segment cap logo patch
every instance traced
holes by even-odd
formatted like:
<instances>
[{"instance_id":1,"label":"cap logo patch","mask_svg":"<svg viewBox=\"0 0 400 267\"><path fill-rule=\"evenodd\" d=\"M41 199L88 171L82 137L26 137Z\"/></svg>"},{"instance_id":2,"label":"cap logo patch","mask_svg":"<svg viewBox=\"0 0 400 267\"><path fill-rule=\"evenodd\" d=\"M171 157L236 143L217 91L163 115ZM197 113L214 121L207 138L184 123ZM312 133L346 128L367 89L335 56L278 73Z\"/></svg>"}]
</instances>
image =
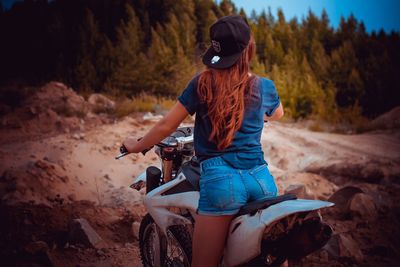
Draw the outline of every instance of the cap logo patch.
<instances>
[{"instance_id":1,"label":"cap logo patch","mask_svg":"<svg viewBox=\"0 0 400 267\"><path fill-rule=\"evenodd\" d=\"M211 64L215 64L216 63L220 60L220 57L218 56L214 56L211 60Z\"/></svg>"},{"instance_id":2,"label":"cap logo patch","mask_svg":"<svg viewBox=\"0 0 400 267\"><path fill-rule=\"evenodd\" d=\"M212 45L215 51L218 53L222 50L221 49L220 43L214 40L212 40Z\"/></svg>"}]
</instances>

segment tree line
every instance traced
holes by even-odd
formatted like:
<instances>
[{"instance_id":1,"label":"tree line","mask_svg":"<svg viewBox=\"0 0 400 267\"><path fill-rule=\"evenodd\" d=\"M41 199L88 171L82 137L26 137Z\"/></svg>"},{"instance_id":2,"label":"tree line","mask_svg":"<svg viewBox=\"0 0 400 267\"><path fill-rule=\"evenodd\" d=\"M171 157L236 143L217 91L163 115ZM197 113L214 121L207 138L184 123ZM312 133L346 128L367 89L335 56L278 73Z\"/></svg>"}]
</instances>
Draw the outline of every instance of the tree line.
<instances>
[{"instance_id":1,"label":"tree line","mask_svg":"<svg viewBox=\"0 0 400 267\"><path fill-rule=\"evenodd\" d=\"M0 84L20 83L38 84L51 80L59 80L79 91L91 91L132 96L143 92L160 96L176 97L194 74L202 71L201 56L209 44L208 29L217 18L231 14L240 14L247 18L256 41L257 51L251 67L254 73L274 79L286 111L295 119L316 116L329 119L349 110L370 117L375 117L400 104L399 82L400 76L400 41L398 32L367 32L364 24L353 16L342 18L337 29L331 27L325 10L319 17L310 10L305 18L287 20L280 9L275 16L270 10L247 14L228 0L217 3L211 0L53 0L26 0L14 4L10 10L6 10L0 5Z\"/></svg>"}]
</instances>

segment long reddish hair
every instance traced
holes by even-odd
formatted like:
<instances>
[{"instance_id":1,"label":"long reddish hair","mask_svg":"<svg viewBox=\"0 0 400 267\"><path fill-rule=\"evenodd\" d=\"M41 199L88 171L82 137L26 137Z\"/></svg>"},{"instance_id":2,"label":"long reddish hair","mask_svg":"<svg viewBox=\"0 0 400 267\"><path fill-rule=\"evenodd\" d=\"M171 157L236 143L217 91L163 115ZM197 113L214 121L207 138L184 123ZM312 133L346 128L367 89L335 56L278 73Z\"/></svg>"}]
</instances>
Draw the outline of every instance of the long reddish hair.
<instances>
[{"instance_id":1,"label":"long reddish hair","mask_svg":"<svg viewBox=\"0 0 400 267\"><path fill-rule=\"evenodd\" d=\"M248 46L244 49L239 59L234 65L227 69L218 69L208 68L200 74L198 84L198 94L202 102L207 103L208 112L208 116L211 122L212 130L208 140L216 143L218 150L223 150L229 146L232 142L236 131L241 127L246 103L245 98L250 95L253 84L254 77L249 75L250 71L250 63L255 51L255 44L254 39L251 35Z\"/></svg>"}]
</instances>

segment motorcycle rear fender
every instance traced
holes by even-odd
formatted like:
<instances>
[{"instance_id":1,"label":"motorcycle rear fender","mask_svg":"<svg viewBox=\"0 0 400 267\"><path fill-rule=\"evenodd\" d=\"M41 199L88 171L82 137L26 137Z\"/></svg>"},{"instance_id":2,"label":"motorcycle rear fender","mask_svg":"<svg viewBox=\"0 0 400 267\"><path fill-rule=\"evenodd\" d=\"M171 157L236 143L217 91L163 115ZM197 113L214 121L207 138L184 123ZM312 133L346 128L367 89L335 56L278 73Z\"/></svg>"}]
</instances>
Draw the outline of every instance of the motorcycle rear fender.
<instances>
[{"instance_id":1,"label":"motorcycle rear fender","mask_svg":"<svg viewBox=\"0 0 400 267\"><path fill-rule=\"evenodd\" d=\"M172 207L177 207L187 209L194 214L197 209L199 197L199 191L194 191L186 192L168 195L161 195L186 179L183 173L180 173L175 179L156 188L148 193L144 198L144 204L146 208L156 223L160 228L164 234L166 234L166 230L169 226L173 225L184 224L190 224L192 223L189 219L172 212L168 209Z\"/></svg>"},{"instance_id":2,"label":"motorcycle rear fender","mask_svg":"<svg viewBox=\"0 0 400 267\"><path fill-rule=\"evenodd\" d=\"M334 204L330 202L315 200L298 199L296 200L290 200L278 203L258 212L252 216L248 214L237 217L231 223L224 255L224 266L228 267L246 263L261 253L261 241L266 227L274 222L294 213L311 211L333 206Z\"/></svg>"}]
</instances>

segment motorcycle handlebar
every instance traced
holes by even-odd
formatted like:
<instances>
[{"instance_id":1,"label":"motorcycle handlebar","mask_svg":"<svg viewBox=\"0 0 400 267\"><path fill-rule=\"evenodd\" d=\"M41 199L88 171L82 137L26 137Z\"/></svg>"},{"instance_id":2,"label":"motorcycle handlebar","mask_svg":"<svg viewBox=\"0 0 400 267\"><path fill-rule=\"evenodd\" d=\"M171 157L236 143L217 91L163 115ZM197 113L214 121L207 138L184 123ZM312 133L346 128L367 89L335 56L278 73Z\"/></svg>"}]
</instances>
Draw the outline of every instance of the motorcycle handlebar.
<instances>
[{"instance_id":1,"label":"motorcycle handlebar","mask_svg":"<svg viewBox=\"0 0 400 267\"><path fill-rule=\"evenodd\" d=\"M115 159L119 159L129 154L130 154L130 153L124 145L121 145L120 148L120 153L119 155L115 157ZM141 152L144 155L149 151L151 150L153 146L151 147L146 149ZM136 141L139 141L143 138L140 138Z\"/></svg>"},{"instance_id":2,"label":"motorcycle handlebar","mask_svg":"<svg viewBox=\"0 0 400 267\"><path fill-rule=\"evenodd\" d=\"M175 137L176 142L177 143L173 145L169 144L168 145L163 143L162 142L157 144L158 146L167 147L167 146L178 147L178 149L180 149L186 144L193 142L193 136L188 136L186 137ZM120 148L120 153L119 155L114 158L117 159L118 159L127 155L130 154L130 153L124 145L123 144ZM148 148L147 148L141 152L144 155L153 148L153 146ZM138 141L139 141L143 138L139 138Z\"/></svg>"}]
</instances>

